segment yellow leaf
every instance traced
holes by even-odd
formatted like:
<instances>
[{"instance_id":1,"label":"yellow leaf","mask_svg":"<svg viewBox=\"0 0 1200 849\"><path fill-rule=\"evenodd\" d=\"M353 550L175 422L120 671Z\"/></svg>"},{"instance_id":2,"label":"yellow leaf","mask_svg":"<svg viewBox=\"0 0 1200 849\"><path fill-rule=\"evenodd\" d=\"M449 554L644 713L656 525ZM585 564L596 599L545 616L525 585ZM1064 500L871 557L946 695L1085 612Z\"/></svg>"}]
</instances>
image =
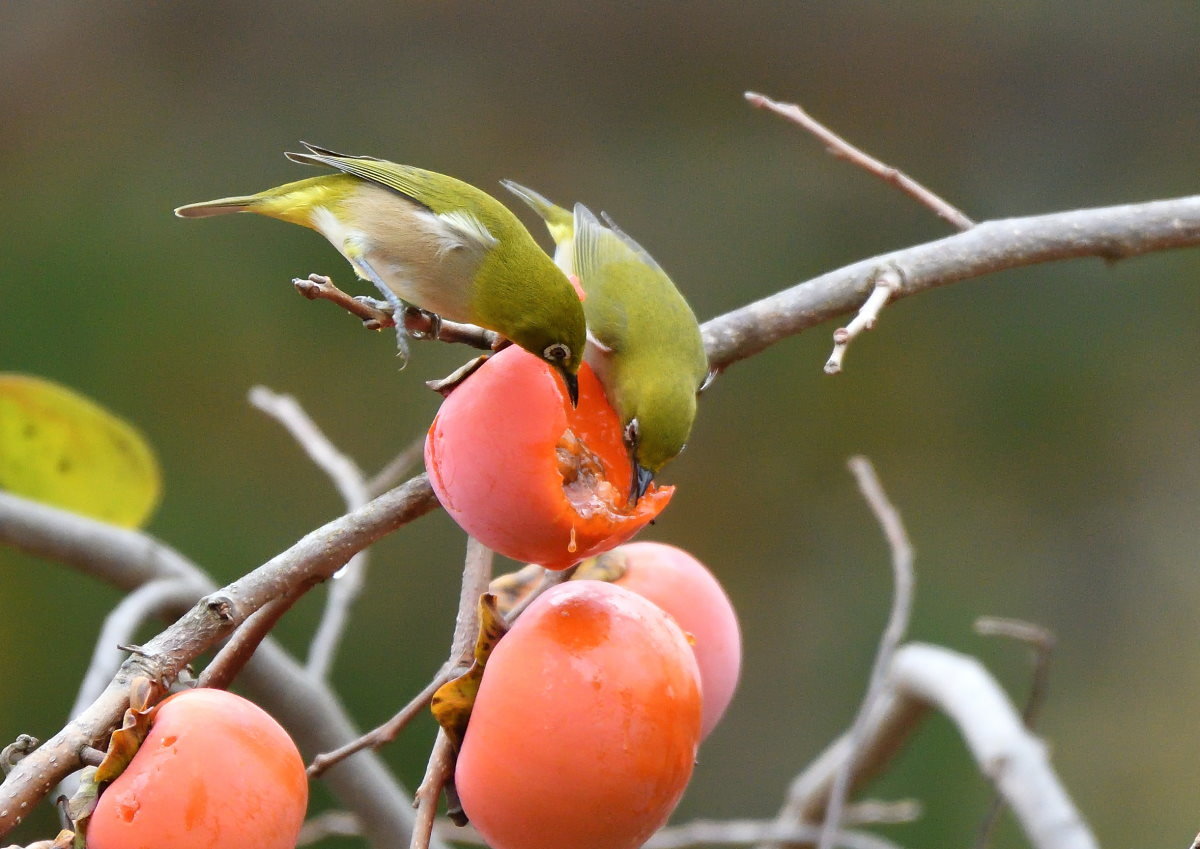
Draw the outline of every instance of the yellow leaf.
<instances>
[{"instance_id":1,"label":"yellow leaf","mask_svg":"<svg viewBox=\"0 0 1200 849\"><path fill-rule=\"evenodd\" d=\"M507 630L503 615L498 611L496 595L486 593L480 596L478 609L480 621L479 632L473 654L473 663L463 674L441 686L434 694L431 704L431 710L436 720L449 737L455 752L460 749L488 658L495 646Z\"/></svg>"},{"instance_id":2,"label":"yellow leaf","mask_svg":"<svg viewBox=\"0 0 1200 849\"><path fill-rule=\"evenodd\" d=\"M146 521L160 497L160 473L156 458L143 437L132 426L81 395L61 385L29 375L0 373L0 489L124 527L137 527Z\"/></svg>"}]
</instances>

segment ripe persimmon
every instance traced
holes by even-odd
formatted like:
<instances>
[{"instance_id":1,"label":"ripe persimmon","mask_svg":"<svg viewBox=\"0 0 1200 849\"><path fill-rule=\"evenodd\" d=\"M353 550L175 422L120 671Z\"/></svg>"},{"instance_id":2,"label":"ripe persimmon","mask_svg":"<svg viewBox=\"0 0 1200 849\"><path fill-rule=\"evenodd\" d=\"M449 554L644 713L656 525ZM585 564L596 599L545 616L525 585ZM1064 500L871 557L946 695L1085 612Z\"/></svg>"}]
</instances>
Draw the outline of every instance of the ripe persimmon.
<instances>
[{"instance_id":1,"label":"ripe persimmon","mask_svg":"<svg viewBox=\"0 0 1200 849\"><path fill-rule=\"evenodd\" d=\"M627 540L662 511L673 494L673 487L653 487L634 504L630 502L632 467L619 418L608 401L597 378L585 363L580 370L578 407L572 407L561 378L546 362L512 345L489 358L477 371L449 393L430 427L425 447L426 470L441 504L463 529L493 550L514 559L560 570Z\"/></svg>"},{"instance_id":2,"label":"ripe persimmon","mask_svg":"<svg viewBox=\"0 0 1200 849\"><path fill-rule=\"evenodd\" d=\"M87 842L89 849L226 849L233 846L260 849L293 849L306 812L308 787L303 760L287 732L261 708L244 698L222 690L202 688L180 692L164 700L156 710L148 735L125 770L102 792L88 825Z\"/></svg>"},{"instance_id":3,"label":"ripe persimmon","mask_svg":"<svg viewBox=\"0 0 1200 849\"><path fill-rule=\"evenodd\" d=\"M530 605L490 654L458 759L454 778L464 811L492 849L636 849L664 824L680 798L690 777L700 736L701 701L698 666L682 631L666 613L643 597L610 583L582 579L552 587Z\"/></svg>"}]
</instances>

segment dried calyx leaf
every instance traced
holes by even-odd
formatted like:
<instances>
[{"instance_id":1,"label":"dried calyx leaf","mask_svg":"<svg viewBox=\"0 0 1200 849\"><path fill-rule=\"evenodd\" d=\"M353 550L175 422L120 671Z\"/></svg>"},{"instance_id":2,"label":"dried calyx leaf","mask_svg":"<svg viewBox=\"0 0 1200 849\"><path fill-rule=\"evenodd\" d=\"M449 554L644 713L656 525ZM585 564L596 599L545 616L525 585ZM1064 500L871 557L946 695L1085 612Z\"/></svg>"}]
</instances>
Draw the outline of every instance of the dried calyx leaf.
<instances>
[{"instance_id":1,"label":"dried calyx leaf","mask_svg":"<svg viewBox=\"0 0 1200 849\"><path fill-rule=\"evenodd\" d=\"M491 593L485 593L480 597L478 609L480 620L479 633L473 653L473 662L463 674L447 682L434 693L431 704L433 715L452 743L455 753L460 749L488 657L507 629L504 618L497 605L497 597Z\"/></svg>"},{"instance_id":2,"label":"dried calyx leaf","mask_svg":"<svg viewBox=\"0 0 1200 849\"><path fill-rule=\"evenodd\" d=\"M81 771L79 787L67 804L68 815L75 827L74 843L77 849L82 849L86 839L87 822L94 810L103 786L118 777L131 762L147 735L158 704L166 692L166 687L161 683L145 677L137 677L130 684L129 708L125 712L121 726L111 735L106 755L98 767L88 767Z\"/></svg>"}]
</instances>

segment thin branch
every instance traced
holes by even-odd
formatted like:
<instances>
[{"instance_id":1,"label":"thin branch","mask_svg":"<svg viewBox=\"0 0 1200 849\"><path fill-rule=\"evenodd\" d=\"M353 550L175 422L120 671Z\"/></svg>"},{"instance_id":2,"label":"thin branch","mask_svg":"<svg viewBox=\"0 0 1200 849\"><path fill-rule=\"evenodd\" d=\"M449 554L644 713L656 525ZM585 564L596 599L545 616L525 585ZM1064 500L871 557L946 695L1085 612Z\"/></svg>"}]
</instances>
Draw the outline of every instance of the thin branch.
<instances>
[{"instance_id":1,"label":"thin branch","mask_svg":"<svg viewBox=\"0 0 1200 849\"><path fill-rule=\"evenodd\" d=\"M308 767L307 771L310 778L319 777L327 770L351 755L366 749L377 749L396 738L401 731L429 705L435 692L444 684L457 674L456 667L447 663L418 694L387 722L336 749L319 754Z\"/></svg>"},{"instance_id":2,"label":"thin branch","mask_svg":"<svg viewBox=\"0 0 1200 849\"><path fill-rule=\"evenodd\" d=\"M893 657L906 633L912 609L914 576L912 548L898 512L889 500L869 460L858 455L850 459L848 464L857 481L863 496L874 513L891 548L894 594L890 615L881 639L872 669L866 694L849 732L850 751L835 775L829 798L818 849L832 849L841 825L842 812L851 782L851 772L860 742L865 736L866 726L884 689Z\"/></svg>"},{"instance_id":3,"label":"thin branch","mask_svg":"<svg viewBox=\"0 0 1200 849\"><path fill-rule=\"evenodd\" d=\"M326 810L314 816L310 817L305 821L297 838L296 847L308 846L330 837L356 837L360 835L360 830L357 818L352 812L341 810Z\"/></svg>"},{"instance_id":4,"label":"thin branch","mask_svg":"<svg viewBox=\"0 0 1200 849\"><path fill-rule=\"evenodd\" d=\"M834 349L824 367L825 373L833 375L841 372L845 354L850 342L863 331L873 329L880 313L891 297L902 285L902 278L894 268L886 267L880 269L876 277L874 289L860 308L856 316L849 324L834 331Z\"/></svg>"},{"instance_id":5,"label":"thin branch","mask_svg":"<svg viewBox=\"0 0 1200 849\"><path fill-rule=\"evenodd\" d=\"M1036 720L1047 694L1052 652L1056 641L1053 633L1045 627L1021 620L988 616L977 619L973 627L977 633L987 636L1002 636L1021 641L1030 646L1033 657L1033 672L1029 694L1022 713L1022 719L1027 729L1034 730ZM987 849L1004 807L1002 798L997 791L993 791L993 798L981 823L975 843L976 849Z\"/></svg>"},{"instance_id":6,"label":"thin branch","mask_svg":"<svg viewBox=\"0 0 1200 849\"><path fill-rule=\"evenodd\" d=\"M923 807L920 801L913 799L904 799L895 801L866 800L847 805L843 813L842 820L844 825L885 824L900 824L914 822L923 815Z\"/></svg>"},{"instance_id":7,"label":"thin branch","mask_svg":"<svg viewBox=\"0 0 1200 849\"><path fill-rule=\"evenodd\" d=\"M577 570L577 565L566 569L558 570L543 569L543 573L538 585L516 604L505 616L506 623L511 625L538 597L552 587L570 580Z\"/></svg>"},{"instance_id":8,"label":"thin branch","mask_svg":"<svg viewBox=\"0 0 1200 849\"><path fill-rule=\"evenodd\" d=\"M479 625L478 605L480 596L487 592L492 574L493 552L473 538L469 536L452 645L447 663L454 668L466 663L470 657L478 637ZM443 730L439 729L428 763L426 773L416 793L415 803L417 812L413 828L410 849L428 849L431 834L441 792L453 775L455 756L450 740Z\"/></svg>"},{"instance_id":9,"label":"thin branch","mask_svg":"<svg viewBox=\"0 0 1200 849\"><path fill-rule=\"evenodd\" d=\"M415 794L414 804L416 813L410 845L410 849L427 849L431 838L439 800L447 781L452 777L454 769L454 751L449 738L443 730L439 728L428 762L425 774Z\"/></svg>"},{"instance_id":10,"label":"thin branch","mask_svg":"<svg viewBox=\"0 0 1200 849\"><path fill-rule=\"evenodd\" d=\"M966 230L974 226L974 222L962 212L931 191L896 168L887 165L854 146L813 118L798 105L778 102L758 93L746 92L745 97L752 106L768 109L794 122L815 136L826 145L827 151L835 157L843 159L894 186L960 230Z\"/></svg>"},{"instance_id":11,"label":"thin branch","mask_svg":"<svg viewBox=\"0 0 1200 849\"><path fill-rule=\"evenodd\" d=\"M301 596L302 592L292 592L274 599L258 609L241 624L199 677L198 686L225 689L229 687L236 676L248 663L250 659L280 619Z\"/></svg>"},{"instance_id":12,"label":"thin branch","mask_svg":"<svg viewBox=\"0 0 1200 849\"><path fill-rule=\"evenodd\" d=\"M1055 634L1044 626L1021 620L1001 617L987 616L975 620L974 630L983 636L1002 636L1025 643L1030 647L1033 661L1033 673L1028 699L1022 712L1022 718L1027 728L1033 729L1048 692L1049 676L1053 652L1056 642Z\"/></svg>"},{"instance_id":13,"label":"thin branch","mask_svg":"<svg viewBox=\"0 0 1200 849\"><path fill-rule=\"evenodd\" d=\"M254 386L249 393L250 403L283 425L318 467L325 472L341 495L347 510L357 509L369 500L364 474L354 461L336 448L293 396L278 394L264 386ZM320 623L310 642L306 668L310 674L318 678L327 677L348 622L350 611L362 590L369 561L369 549L358 552L333 576Z\"/></svg>"},{"instance_id":14,"label":"thin branch","mask_svg":"<svg viewBox=\"0 0 1200 849\"><path fill-rule=\"evenodd\" d=\"M351 296L336 286L327 276L312 273L307 279L297 278L292 281L293 285L300 294L311 300L329 300L362 320L367 329L377 330L396 326L391 306L368 298ZM407 310L404 316L404 325L412 339L435 339L450 343L459 343L483 350L493 350L502 340L497 333L470 324L441 320L435 324L429 313L418 310Z\"/></svg>"},{"instance_id":15,"label":"thin branch","mask_svg":"<svg viewBox=\"0 0 1200 849\"><path fill-rule=\"evenodd\" d=\"M366 483L366 489L369 497L375 497L395 486L411 475L412 471L423 458L425 435L423 434L413 441L390 461Z\"/></svg>"},{"instance_id":16,"label":"thin branch","mask_svg":"<svg viewBox=\"0 0 1200 849\"><path fill-rule=\"evenodd\" d=\"M1183 198L985 222L959 234L863 260L819 276L708 321L701 327L712 370L719 372L785 338L834 317L856 310L872 290L879 268L894 267L902 277L903 285L892 296L892 300L993 272L1047 262L1091 256L1114 260L1169 249L1200 245L1200 195Z\"/></svg>"}]
</instances>

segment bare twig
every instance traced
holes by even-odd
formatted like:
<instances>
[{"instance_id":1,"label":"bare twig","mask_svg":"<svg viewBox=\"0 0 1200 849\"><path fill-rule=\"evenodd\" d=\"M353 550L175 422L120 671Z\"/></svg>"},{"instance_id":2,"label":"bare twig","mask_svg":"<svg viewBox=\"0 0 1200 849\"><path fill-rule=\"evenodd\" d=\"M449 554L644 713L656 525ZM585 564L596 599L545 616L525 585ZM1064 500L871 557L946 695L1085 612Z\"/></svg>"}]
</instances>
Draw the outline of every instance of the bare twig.
<instances>
[{"instance_id":1,"label":"bare twig","mask_svg":"<svg viewBox=\"0 0 1200 849\"><path fill-rule=\"evenodd\" d=\"M873 290L850 324L833 331L834 348L823 370L828 374L836 374L841 372L844 358L849 343L863 331L873 329L879 314L894 292L900 289L903 281L898 271L891 266L879 270Z\"/></svg>"},{"instance_id":2,"label":"bare twig","mask_svg":"<svg viewBox=\"0 0 1200 849\"><path fill-rule=\"evenodd\" d=\"M1030 647L1034 666L1029 696L1022 713L1026 728L1033 729L1048 692L1050 666L1056 639L1052 631L1038 624L1016 619L987 616L976 620L973 627L977 633L987 636L1003 636L1026 643Z\"/></svg>"},{"instance_id":3,"label":"bare twig","mask_svg":"<svg viewBox=\"0 0 1200 849\"><path fill-rule=\"evenodd\" d=\"M418 694L387 722L336 749L318 755L309 766L307 771L310 778L318 777L331 767L353 754L366 749L376 749L393 740L430 702L435 692L456 674L456 666L447 663Z\"/></svg>"},{"instance_id":4,"label":"bare twig","mask_svg":"<svg viewBox=\"0 0 1200 849\"><path fill-rule=\"evenodd\" d=\"M370 499L364 474L354 461L336 448L294 397L276 393L264 386L255 386L250 390L249 399L253 405L282 424L318 467L324 471L341 494L347 510L358 509ZM346 627L350 611L362 590L369 561L369 548L356 553L333 577L330 583L322 618L310 642L306 670L317 679L327 677Z\"/></svg>"},{"instance_id":5,"label":"bare twig","mask_svg":"<svg viewBox=\"0 0 1200 849\"><path fill-rule=\"evenodd\" d=\"M1021 641L1029 645L1032 651L1034 668L1028 698L1022 713L1022 719L1027 729L1033 730L1047 693L1052 652L1056 641L1053 632L1042 626L1020 620L991 616L977 619L973 627L978 634L989 636L1002 636ZM978 849L987 849L1004 807L1003 800L998 791L993 791L993 798L981 823L975 844Z\"/></svg>"},{"instance_id":6,"label":"bare twig","mask_svg":"<svg viewBox=\"0 0 1200 849\"><path fill-rule=\"evenodd\" d=\"M233 680L244 667L279 620L301 596L303 592L291 592L271 600L254 612L241 624L199 677L198 686L225 689L231 685Z\"/></svg>"},{"instance_id":7,"label":"bare twig","mask_svg":"<svg viewBox=\"0 0 1200 849\"><path fill-rule=\"evenodd\" d=\"M423 779L415 794L414 805L416 812L410 849L427 849L431 837L439 800L443 789L454 772L454 758L453 747L449 738L442 729L439 729L431 752Z\"/></svg>"},{"instance_id":8,"label":"bare twig","mask_svg":"<svg viewBox=\"0 0 1200 849\"><path fill-rule=\"evenodd\" d=\"M923 815L923 807L920 801L913 799L904 799L895 801L866 800L847 805L844 810L842 820L844 825L885 824L900 824L914 822Z\"/></svg>"},{"instance_id":9,"label":"bare twig","mask_svg":"<svg viewBox=\"0 0 1200 849\"><path fill-rule=\"evenodd\" d=\"M360 835L360 828L357 818L352 812L341 810L327 810L309 818L305 821L297 838L296 847L307 846L330 837L355 837Z\"/></svg>"},{"instance_id":10,"label":"bare twig","mask_svg":"<svg viewBox=\"0 0 1200 849\"><path fill-rule=\"evenodd\" d=\"M758 93L746 92L745 98L753 106L768 109L794 122L815 136L826 145L827 151L835 157L843 159L894 186L960 230L967 230L975 223L962 212L925 187L894 167L889 166L854 146L813 118L798 105L778 102Z\"/></svg>"},{"instance_id":11,"label":"bare twig","mask_svg":"<svg viewBox=\"0 0 1200 849\"><path fill-rule=\"evenodd\" d=\"M906 632L912 608L914 578L912 549L898 512L888 499L870 462L864 456L852 457L848 464L858 483L860 489L883 530L891 551L894 586L894 596L888 622L883 633L872 669L866 694L849 732L850 751L835 775L827 806L818 849L832 849L841 823L841 816L851 782L851 772L860 741L864 738L866 726L885 687L892 659Z\"/></svg>"},{"instance_id":12,"label":"bare twig","mask_svg":"<svg viewBox=\"0 0 1200 849\"><path fill-rule=\"evenodd\" d=\"M487 592L492 573L493 552L470 536L468 544L456 621L448 665L461 666L468 662L477 639L479 629L478 606L480 596ZM413 828L410 849L427 849L442 789L453 774L454 756L452 744L443 730L439 729L429 760L424 778L416 793L415 805L417 813Z\"/></svg>"},{"instance_id":13,"label":"bare twig","mask_svg":"<svg viewBox=\"0 0 1200 849\"><path fill-rule=\"evenodd\" d=\"M1167 249L1200 245L1200 195L1169 200L984 222L956 235L863 260L779 292L704 323L702 329L711 369L719 373L735 362L753 356L782 339L834 317L857 310L874 286L878 268L896 267L904 285L892 295L892 300L993 272L1052 261L1091 256L1114 260Z\"/></svg>"},{"instance_id":14,"label":"bare twig","mask_svg":"<svg viewBox=\"0 0 1200 849\"><path fill-rule=\"evenodd\" d=\"M543 574L538 585L516 604L505 616L506 623L511 624L542 594L552 587L570 580L577 569L577 565L561 570L555 570L543 569Z\"/></svg>"},{"instance_id":15,"label":"bare twig","mask_svg":"<svg viewBox=\"0 0 1200 849\"><path fill-rule=\"evenodd\" d=\"M422 459L425 441L425 436L422 434L385 465L377 474L366 482L366 490L370 497L375 497L398 484L411 474L413 470Z\"/></svg>"}]
</instances>

